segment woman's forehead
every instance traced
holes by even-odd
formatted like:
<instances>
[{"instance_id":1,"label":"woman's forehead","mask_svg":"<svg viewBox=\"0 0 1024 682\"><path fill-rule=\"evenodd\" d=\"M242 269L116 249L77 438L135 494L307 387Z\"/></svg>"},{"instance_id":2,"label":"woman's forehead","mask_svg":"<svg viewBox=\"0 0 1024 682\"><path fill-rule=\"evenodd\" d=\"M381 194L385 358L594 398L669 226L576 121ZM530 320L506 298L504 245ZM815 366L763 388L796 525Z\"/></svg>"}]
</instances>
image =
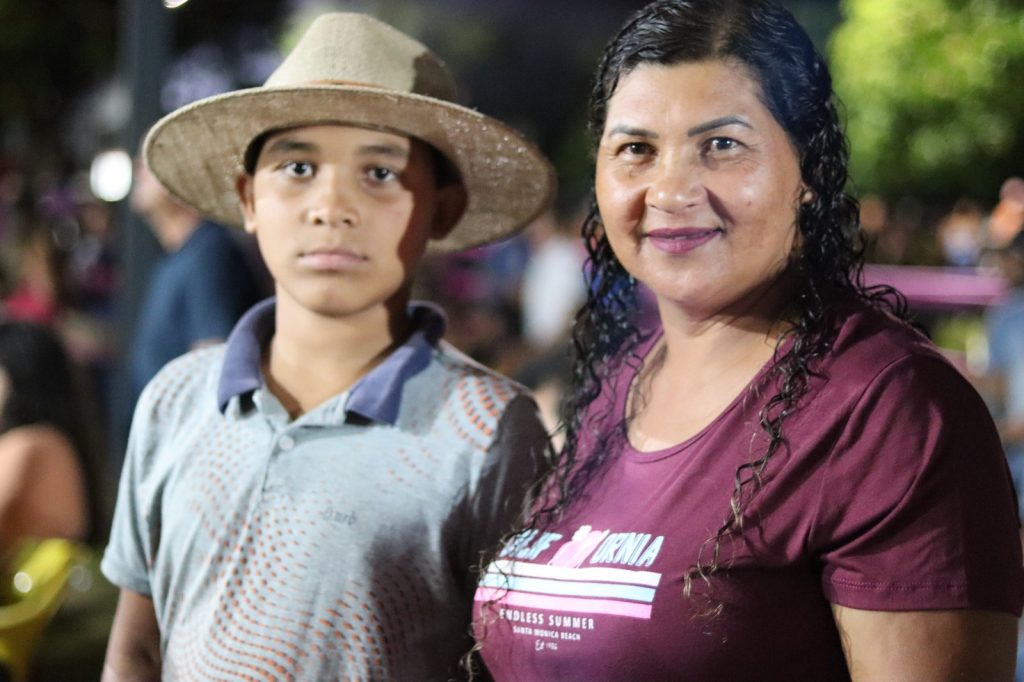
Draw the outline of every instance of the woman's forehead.
<instances>
[{"instance_id":1,"label":"woman's forehead","mask_svg":"<svg viewBox=\"0 0 1024 682\"><path fill-rule=\"evenodd\" d=\"M759 85L742 66L724 60L709 60L668 65L654 64L639 65L621 78L609 102L606 129L619 123L618 119L642 119L657 118L669 114L678 114L681 118L709 116L716 117L741 113L760 114L767 113L761 100Z\"/></svg>"}]
</instances>

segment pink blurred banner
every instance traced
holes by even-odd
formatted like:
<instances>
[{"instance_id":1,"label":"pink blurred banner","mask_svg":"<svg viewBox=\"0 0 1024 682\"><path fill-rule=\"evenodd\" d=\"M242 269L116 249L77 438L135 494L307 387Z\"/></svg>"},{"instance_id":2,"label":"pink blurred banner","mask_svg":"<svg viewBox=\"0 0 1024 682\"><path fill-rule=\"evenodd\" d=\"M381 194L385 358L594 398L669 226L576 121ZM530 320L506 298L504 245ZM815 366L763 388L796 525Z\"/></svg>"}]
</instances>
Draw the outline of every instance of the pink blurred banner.
<instances>
[{"instance_id":1,"label":"pink blurred banner","mask_svg":"<svg viewBox=\"0 0 1024 682\"><path fill-rule=\"evenodd\" d=\"M864 282L868 285L889 285L902 292L913 309L954 310L986 307L997 303L1008 293L1009 287L1005 279L991 272L974 268L914 266L898 266L870 264L864 267Z\"/></svg>"}]
</instances>

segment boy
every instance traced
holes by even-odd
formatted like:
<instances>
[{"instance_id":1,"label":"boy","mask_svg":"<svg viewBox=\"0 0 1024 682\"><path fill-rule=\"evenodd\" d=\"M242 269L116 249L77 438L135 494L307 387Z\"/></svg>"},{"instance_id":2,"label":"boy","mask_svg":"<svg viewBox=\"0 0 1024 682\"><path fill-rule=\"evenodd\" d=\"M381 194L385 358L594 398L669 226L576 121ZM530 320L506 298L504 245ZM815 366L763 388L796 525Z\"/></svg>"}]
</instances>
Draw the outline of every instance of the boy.
<instances>
[{"instance_id":1,"label":"boy","mask_svg":"<svg viewBox=\"0 0 1024 682\"><path fill-rule=\"evenodd\" d=\"M275 282L276 297L247 312L224 346L196 351L168 365L145 390L135 415L104 574L122 589L107 654L104 679L439 679L461 676L458 660L466 651L478 555L508 530L547 441L534 406L519 386L474 364L442 341L443 318L428 305L407 305L412 271L428 244L450 250L489 241L518 229L544 209L553 190L552 169L530 145L498 122L452 103L454 86L444 65L416 41L365 15L329 14L318 19L265 86L209 98L172 113L155 126L144 145L148 165L172 192L210 217L253 232Z\"/></svg>"}]
</instances>

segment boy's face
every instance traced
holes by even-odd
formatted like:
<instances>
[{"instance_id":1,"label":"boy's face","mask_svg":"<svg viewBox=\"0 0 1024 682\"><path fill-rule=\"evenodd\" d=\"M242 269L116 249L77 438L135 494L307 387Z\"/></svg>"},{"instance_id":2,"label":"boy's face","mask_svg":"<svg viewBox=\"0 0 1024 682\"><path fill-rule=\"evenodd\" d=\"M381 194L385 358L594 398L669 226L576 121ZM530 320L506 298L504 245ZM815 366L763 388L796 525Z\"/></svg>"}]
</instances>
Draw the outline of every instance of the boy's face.
<instances>
[{"instance_id":1,"label":"boy's face","mask_svg":"<svg viewBox=\"0 0 1024 682\"><path fill-rule=\"evenodd\" d=\"M238 188L246 231L256 235L263 258L275 280L279 306L296 305L318 314L335 317L357 314L383 304L404 305L408 285L429 238L443 236L459 216L459 207L453 205L461 187L437 188L429 148L422 142L398 135L339 125L302 127L274 134L266 138L252 174L239 177Z\"/></svg>"}]
</instances>

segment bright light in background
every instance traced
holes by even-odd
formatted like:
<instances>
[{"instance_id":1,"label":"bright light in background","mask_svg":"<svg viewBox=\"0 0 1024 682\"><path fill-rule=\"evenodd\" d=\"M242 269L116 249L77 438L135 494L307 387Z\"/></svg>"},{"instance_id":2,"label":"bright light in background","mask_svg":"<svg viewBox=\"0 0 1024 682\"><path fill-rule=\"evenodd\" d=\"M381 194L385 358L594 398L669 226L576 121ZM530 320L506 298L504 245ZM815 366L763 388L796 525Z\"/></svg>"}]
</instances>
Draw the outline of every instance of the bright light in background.
<instances>
[{"instance_id":1,"label":"bright light in background","mask_svg":"<svg viewBox=\"0 0 1024 682\"><path fill-rule=\"evenodd\" d=\"M108 202L115 202L124 199L130 191L132 180L132 159L126 151L119 149L114 149L101 152L94 158L90 168L89 178L91 191L97 197Z\"/></svg>"},{"instance_id":2,"label":"bright light in background","mask_svg":"<svg viewBox=\"0 0 1024 682\"><path fill-rule=\"evenodd\" d=\"M175 9L180 7L186 4L189 0L163 0L164 7L171 9Z\"/></svg>"}]
</instances>

